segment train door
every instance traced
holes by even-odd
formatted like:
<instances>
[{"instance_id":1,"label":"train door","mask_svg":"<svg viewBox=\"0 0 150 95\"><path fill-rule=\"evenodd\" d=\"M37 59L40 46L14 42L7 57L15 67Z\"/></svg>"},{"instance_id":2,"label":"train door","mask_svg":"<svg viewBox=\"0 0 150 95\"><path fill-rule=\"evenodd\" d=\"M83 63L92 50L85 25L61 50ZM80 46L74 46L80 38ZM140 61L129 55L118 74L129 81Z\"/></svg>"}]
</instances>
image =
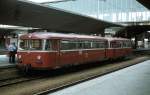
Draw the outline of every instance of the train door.
<instances>
[{"instance_id":1,"label":"train door","mask_svg":"<svg viewBox=\"0 0 150 95\"><path fill-rule=\"evenodd\" d=\"M57 68L58 66L58 69L60 64L58 63L60 63L60 59L59 58L60 54L59 41L58 39L55 39L53 40L52 41L53 46L51 47L53 47L54 55L55 56L54 59L55 63L54 61L55 64L53 65Z\"/></svg>"},{"instance_id":2,"label":"train door","mask_svg":"<svg viewBox=\"0 0 150 95\"><path fill-rule=\"evenodd\" d=\"M112 41L111 43L112 51L112 58L116 58L116 54L117 42L116 41Z\"/></svg>"},{"instance_id":3,"label":"train door","mask_svg":"<svg viewBox=\"0 0 150 95\"><path fill-rule=\"evenodd\" d=\"M105 58L109 57L107 55L107 54L109 46L109 42L107 41L105 41Z\"/></svg>"},{"instance_id":4,"label":"train door","mask_svg":"<svg viewBox=\"0 0 150 95\"><path fill-rule=\"evenodd\" d=\"M115 58L115 55L116 51L115 46L116 42L112 41L108 41L108 47L106 51L107 51L106 56L111 59L111 58Z\"/></svg>"},{"instance_id":5,"label":"train door","mask_svg":"<svg viewBox=\"0 0 150 95\"><path fill-rule=\"evenodd\" d=\"M117 58L121 56L123 52L122 53L121 46L122 48L121 41L116 41L114 42L113 43L113 53L115 58Z\"/></svg>"}]
</instances>

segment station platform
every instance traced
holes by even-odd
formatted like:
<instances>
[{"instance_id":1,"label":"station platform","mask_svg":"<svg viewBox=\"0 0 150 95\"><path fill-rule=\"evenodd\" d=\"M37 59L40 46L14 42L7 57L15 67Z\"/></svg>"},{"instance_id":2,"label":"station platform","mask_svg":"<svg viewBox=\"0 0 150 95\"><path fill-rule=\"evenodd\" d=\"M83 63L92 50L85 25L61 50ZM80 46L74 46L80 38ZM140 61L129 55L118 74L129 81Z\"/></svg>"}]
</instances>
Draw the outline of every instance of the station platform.
<instances>
[{"instance_id":1,"label":"station platform","mask_svg":"<svg viewBox=\"0 0 150 95\"><path fill-rule=\"evenodd\" d=\"M78 84L74 86L72 86L62 90L49 94L50 95L149 95L150 93L150 60L143 62L133 66L129 67L126 68L109 74L99 77L89 81Z\"/></svg>"},{"instance_id":2,"label":"station platform","mask_svg":"<svg viewBox=\"0 0 150 95\"><path fill-rule=\"evenodd\" d=\"M0 68L8 67L15 66L16 63L9 63L9 59L7 55L0 55Z\"/></svg>"},{"instance_id":3,"label":"station platform","mask_svg":"<svg viewBox=\"0 0 150 95\"><path fill-rule=\"evenodd\" d=\"M145 54L150 55L150 48L139 48L132 51L136 54L141 54L145 55L147 55Z\"/></svg>"}]
</instances>

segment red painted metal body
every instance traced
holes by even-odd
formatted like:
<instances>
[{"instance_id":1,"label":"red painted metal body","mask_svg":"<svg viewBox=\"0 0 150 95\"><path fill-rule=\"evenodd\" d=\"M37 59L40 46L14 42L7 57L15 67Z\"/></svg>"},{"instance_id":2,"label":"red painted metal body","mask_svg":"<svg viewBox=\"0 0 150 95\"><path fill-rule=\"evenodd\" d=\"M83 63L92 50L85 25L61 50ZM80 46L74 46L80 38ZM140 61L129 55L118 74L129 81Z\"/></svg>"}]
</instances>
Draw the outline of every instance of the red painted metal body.
<instances>
[{"instance_id":1,"label":"red painted metal body","mask_svg":"<svg viewBox=\"0 0 150 95\"><path fill-rule=\"evenodd\" d=\"M23 64L25 65L23 66L28 65L29 65L34 68L42 68L40 69L45 68L54 68L52 67L56 66L56 52L49 52L51 53L47 52L37 52L39 51L35 52L27 51L29 52L18 52L18 55L22 55L21 61L22 62L18 65ZM40 54L41 58L40 61L39 59L38 61L37 56L39 56Z\"/></svg>"},{"instance_id":2,"label":"red painted metal body","mask_svg":"<svg viewBox=\"0 0 150 95\"><path fill-rule=\"evenodd\" d=\"M71 65L82 64L84 63L98 61L106 59L111 59L122 57L129 55L132 51L131 47L121 48L113 48L110 46L111 42L118 41L128 41L128 39L124 39L118 38L120 39L115 38L114 40L114 38L108 39L110 38L106 38L95 36L87 36L83 35L65 34L47 33L33 33L31 34L22 35L20 38L21 39L48 39L52 41L52 50L48 50L44 51L37 50L31 51L33 50L24 50L26 51L19 50L18 53L18 67L23 68L29 66L27 67L38 69L52 69L59 68L65 66ZM61 45L60 45L62 40L75 40L75 41L79 40L84 42L85 41L95 41L99 42L99 41L103 42L105 47L97 48L91 48L85 49L85 48L65 50L61 50ZM92 45L92 42L91 43Z\"/></svg>"}]
</instances>

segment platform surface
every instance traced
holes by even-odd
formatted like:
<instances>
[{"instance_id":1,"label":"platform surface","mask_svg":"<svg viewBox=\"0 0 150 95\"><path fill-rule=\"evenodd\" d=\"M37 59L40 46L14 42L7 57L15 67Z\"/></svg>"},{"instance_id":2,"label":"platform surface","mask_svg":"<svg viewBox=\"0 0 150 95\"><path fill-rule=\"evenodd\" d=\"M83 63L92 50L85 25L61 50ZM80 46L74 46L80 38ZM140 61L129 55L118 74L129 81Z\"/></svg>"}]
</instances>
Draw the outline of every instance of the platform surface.
<instances>
[{"instance_id":1,"label":"platform surface","mask_svg":"<svg viewBox=\"0 0 150 95\"><path fill-rule=\"evenodd\" d=\"M11 63L9 63L9 59L7 55L0 55L0 68L4 67L11 66L15 65L16 63L15 64Z\"/></svg>"},{"instance_id":2,"label":"platform surface","mask_svg":"<svg viewBox=\"0 0 150 95\"><path fill-rule=\"evenodd\" d=\"M139 64L126 68L112 73L99 77L89 81L78 84L74 86L72 86L62 90L49 94L50 95L150 95L150 60L143 62Z\"/></svg>"}]
</instances>

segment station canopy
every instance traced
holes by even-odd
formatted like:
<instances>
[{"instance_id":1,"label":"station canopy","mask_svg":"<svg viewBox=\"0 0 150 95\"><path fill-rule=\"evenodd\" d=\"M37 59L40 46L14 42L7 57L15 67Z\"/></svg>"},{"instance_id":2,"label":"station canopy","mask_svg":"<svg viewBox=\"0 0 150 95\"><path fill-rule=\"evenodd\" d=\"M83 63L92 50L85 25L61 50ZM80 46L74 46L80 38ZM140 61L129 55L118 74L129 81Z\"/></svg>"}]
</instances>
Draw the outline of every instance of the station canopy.
<instances>
[{"instance_id":1,"label":"station canopy","mask_svg":"<svg viewBox=\"0 0 150 95\"><path fill-rule=\"evenodd\" d=\"M150 9L150 0L136 0L145 6L149 9Z\"/></svg>"},{"instance_id":2,"label":"station canopy","mask_svg":"<svg viewBox=\"0 0 150 95\"><path fill-rule=\"evenodd\" d=\"M52 7L48 7L44 5L37 3L32 2L25 0L0 0L0 24L13 25L19 26L30 27L46 29L53 31L70 32L81 33L85 33L83 34L89 33L93 34L95 33L99 33L103 32L105 28L115 26L115 27L118 26L120 27L120 25L106 21L100 20L79 14L78 14L60 9ZM57 0L59 1L61 0Z\"/></svg>"}]
</instances>

